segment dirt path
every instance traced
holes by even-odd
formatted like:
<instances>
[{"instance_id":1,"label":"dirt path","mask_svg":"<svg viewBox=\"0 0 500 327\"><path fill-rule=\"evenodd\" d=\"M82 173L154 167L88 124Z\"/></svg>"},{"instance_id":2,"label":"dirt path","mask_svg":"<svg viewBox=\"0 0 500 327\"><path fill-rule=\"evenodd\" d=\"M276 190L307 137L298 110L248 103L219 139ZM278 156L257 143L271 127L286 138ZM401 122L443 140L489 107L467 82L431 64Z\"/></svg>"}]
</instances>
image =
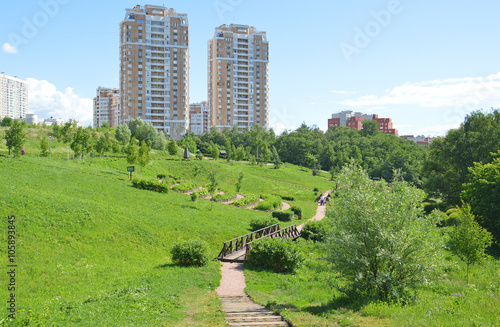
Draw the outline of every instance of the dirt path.
<instances>
[{"instance_id":1,"label":"dirt path","mask_svg":"<svg viewBox=\"0 0 500 327\"><path fill-rule=\"evenodd\" d=\"M239 301L237 297L242 297L246 298L247 296L244 291L246 286L245 278L243 270L243 263L236 263L222 262L221 273L222 276L220 285L216 290L220 300L226 312L226 317L229 321L231 313L229 306ZM321 206L318 204L316 215L309 220L312 221L317 221L322 220L325 216L326 210L326 206ZM255 308L251 307L247 307L238 311L238 314L252 313L255 312ZM288 205L288 208L282 210L286 210L291 206L288 204L283 202L284 208ZM299 232L306 223L298 226ZM325 195L326 197L329 193L329 190ZM247 305L251 302L249 298Z\"/></svg>"}]
</instances>

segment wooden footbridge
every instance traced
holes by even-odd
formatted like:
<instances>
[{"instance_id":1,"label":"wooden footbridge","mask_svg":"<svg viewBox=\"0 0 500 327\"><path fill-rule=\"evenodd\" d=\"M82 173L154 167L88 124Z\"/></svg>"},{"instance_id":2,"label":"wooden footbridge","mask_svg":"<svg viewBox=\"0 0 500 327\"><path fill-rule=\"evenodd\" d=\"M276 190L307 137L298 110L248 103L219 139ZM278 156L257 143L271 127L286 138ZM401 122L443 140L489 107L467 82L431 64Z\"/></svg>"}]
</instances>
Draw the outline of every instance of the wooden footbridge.
<instances>
[{"instance_id":1,"label":"wooden footbridge","mask_svg":"<svg viewBox=\"0 0 500 327\"><path fill-rule=\"evenodd\" d=\"M279 224L275 224L242 236L235 238L224 243L223 247L217 258L219 260L223 262L244 262L247 258L248 253L251 248L253 243L259 239L264 237L273 238L283 238L296 239L301 235L295 224L282 229L279 228Z\"/></svg>"}]
</instances>

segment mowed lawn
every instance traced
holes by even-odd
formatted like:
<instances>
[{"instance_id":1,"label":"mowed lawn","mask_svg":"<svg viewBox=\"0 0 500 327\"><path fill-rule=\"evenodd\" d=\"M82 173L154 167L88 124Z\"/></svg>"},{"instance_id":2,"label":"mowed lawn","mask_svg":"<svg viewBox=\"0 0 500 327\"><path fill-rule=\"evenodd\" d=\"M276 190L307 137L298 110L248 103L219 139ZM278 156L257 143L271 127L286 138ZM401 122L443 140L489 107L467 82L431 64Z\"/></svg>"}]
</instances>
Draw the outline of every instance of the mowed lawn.
<instances>
[{"instance_id":1,"label":"mowed lawn","mask_svg":"<svg viewBox=\"0 0 500 327\"><path fill-rule=\"evenodd\" d=\"M0 202L2 221L1 243L7 245L7 216L16 215L16 257L16 305L18 310L15 322L8 325L64 326L224 326L222 310L214 292L220 281L220 264L213 259L208 266L201 268L184 268L173 265L168 251L178 241L196 238L208 241L211 257L215 258L225 241L248 232L249 223L253 218L264 217L270 214L213 203L205 200L191 201L190 197L173 192L162 194L134 189L127 180L126 162L123 158L88 159L85 163L66 161L61 153L51 159L28 156L17 159L0 156L0 180L3 187ZM303 205L307 215L312 217L315 206L313 187L325 191L333 184L291 165L277 171L271 166L252 166L247 164L204 161L169 161L158 156L142 173L143 178L154 179L158 173L171 173L201 185L208 183L206 171L216 169L221 188L233 190L240 171L245 174L241 192L260 194L286 193L297 198L290 203ZM0 268L1 298L8 299L6 267L7 263L6 246L2 246L0 252L3 264ZM195 175L195 165L199 165L202 172ZM0 319L8 315L6 309Z\"/></svg>"}]
</instances>

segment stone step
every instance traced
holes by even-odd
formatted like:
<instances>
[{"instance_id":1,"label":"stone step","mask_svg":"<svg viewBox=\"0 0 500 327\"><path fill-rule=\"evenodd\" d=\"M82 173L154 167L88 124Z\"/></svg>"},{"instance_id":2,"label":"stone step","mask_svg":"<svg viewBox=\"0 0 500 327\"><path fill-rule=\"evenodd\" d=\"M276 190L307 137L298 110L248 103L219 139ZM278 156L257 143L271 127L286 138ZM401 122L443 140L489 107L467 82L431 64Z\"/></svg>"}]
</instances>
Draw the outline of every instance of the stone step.
<instances>
[{"instance_id":1,"label":"stone step","mask_svg":"<svg viewBox=\"0 0 500 327\"><path fill-rule=\"evenodd\" d=\"M270 316L274 315L274 313L270 311L266 310L256 310L258 311L253 311L237 312L227 313L226 317L235 317L258 316L267 315L265 316L272 315Z\"/></svg>"},{"instance_id":2,"label":"stone step","mask_svg":"<svg viewBox=\"0 0 500 327\"><path fill-rule=\"evenodd\" d=\"M261 315L263 316L258 316L232 317L226 316L226 320L230 323L235 323L242 322L240 323L247 322L271 322L282 321L282 317L280 316L268 315Z\"/></svg>"},{"instance_id":3,"label":"stone step","mask_svg":"<svg viewBox=\"0 0 500 327\"><path fill-rule=\"evenodd\" d=\"M289 326L286 322L282 321L278 322L255 322L233 323L229 323L229 327L287 327Z\"/></svg>"}]
</instances>

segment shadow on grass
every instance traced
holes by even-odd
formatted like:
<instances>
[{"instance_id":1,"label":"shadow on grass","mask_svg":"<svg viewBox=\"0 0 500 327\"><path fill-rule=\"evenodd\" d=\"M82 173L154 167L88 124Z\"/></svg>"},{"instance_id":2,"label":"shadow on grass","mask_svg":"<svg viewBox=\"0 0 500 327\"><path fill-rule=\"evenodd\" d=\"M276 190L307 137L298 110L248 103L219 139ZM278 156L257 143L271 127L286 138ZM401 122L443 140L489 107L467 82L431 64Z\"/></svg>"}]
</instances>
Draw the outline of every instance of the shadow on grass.
<instances>
[{"instance_id":1,"label":"shadow on grass","mask_svg":"<svg viewBox=\"0 0 500 327\"><path fill-rule=\"evenodd\" d=\"M159 265L154 267L154 269L163 269L168 268L179 267L181 267L173 263L167 263L165 264Z\"/></svg>"},{"instance_id":2,"label":"shadow on grass","mask_svg":"<svg viewBox=\"0 0 500 327\"><path fill-rule=\"evenodd\" d=\"M368 299L354 299L346 295L334 299L328 303L314 306L310 306L303 308L303 311L310 313L314 315L322 315L329 312L336 311L343 311L350 310L348 311L358 312L364 307L372 301Z\"/></svg>"},{"instance_id":3,"label":"shadow on grass","mask_svg":"<svg viewBox=\"0 0 500 327\"><path fill-rule=\"evenodd\" d=\"M180 205L181 208L186 209L200 210L201 209L193 205Z\"/></svg>"}]
</instances>

